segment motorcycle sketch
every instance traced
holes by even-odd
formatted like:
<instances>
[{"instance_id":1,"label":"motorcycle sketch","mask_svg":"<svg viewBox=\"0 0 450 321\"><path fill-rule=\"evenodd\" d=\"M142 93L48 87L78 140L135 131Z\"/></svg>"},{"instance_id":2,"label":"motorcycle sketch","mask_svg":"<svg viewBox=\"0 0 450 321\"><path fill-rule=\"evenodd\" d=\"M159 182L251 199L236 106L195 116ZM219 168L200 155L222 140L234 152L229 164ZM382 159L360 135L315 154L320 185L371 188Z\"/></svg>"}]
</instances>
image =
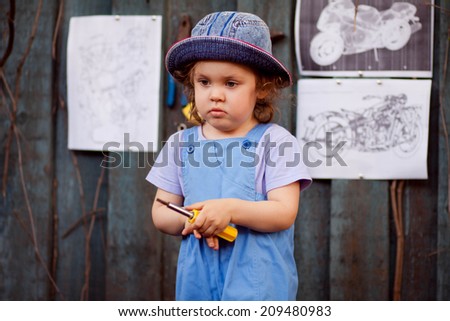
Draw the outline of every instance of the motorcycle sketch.
<instances>
[{"instance_id":1,"label":"motorcycle sketch","mask_svg":"<svg viewBox=\"0 0 450 321\"><path fill-rule=\"evenodd\" d=\"M310 56L315 63L322 66L328 66L339 60L341 56L360 53L374 49L375 60L378 61L377 49L384 48L393 51L403 48L408 42L412 34L416 32L422 28L419 17L415 16L417 9L413 4L405 2L394 2L390 8L384 11L378 11L374 6L358 5L356 9L352 0L329 0L329 4L323 9L317 22L317 27L320 32L313 37L310 46Z\"/></svg>"},{"instance_id":2,"label":"motorcycle sketch","mask_svg":"<svg viewBox=\"0 0 450 321\"><path fill-rule=\"evenodd\" d=\"M406 106L407 97L404 93L397 95L387 95L383 97L371 96L364 96L363 101L376 98L383 100L359 112L352 111L341 108L341 111L326 111L313 116L309 116L302 139L305 143L312 142L318 143L324 146L331 143L332 149L339 144L343 145L343 151L352 149L361 152L376 152L393 150L396 155L403 158L411 156L419 147L422 137L422 127L420 123L419 106ZM325 156L324 148L318 148L318 152L321 156Z\"/></svg>"}]
</instances>

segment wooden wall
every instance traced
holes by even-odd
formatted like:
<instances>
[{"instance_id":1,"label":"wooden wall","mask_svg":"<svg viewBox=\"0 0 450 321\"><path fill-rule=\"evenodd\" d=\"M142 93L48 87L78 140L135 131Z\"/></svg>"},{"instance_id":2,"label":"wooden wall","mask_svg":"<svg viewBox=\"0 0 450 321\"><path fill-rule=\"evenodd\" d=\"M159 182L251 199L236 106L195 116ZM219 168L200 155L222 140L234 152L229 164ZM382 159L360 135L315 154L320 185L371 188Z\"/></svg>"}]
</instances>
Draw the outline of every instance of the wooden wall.
<instances>
[{"instance_id":1,"label":"wooden wall","mask_svg":"<svg viewBox=\"0 0 450 321\"><path fill-rule=\"evenodd\" d=\"M274 43L274 53L299 79L294 52L294 23L295 1L243 0L123 0L2 0L0 4L0 161L2 194L0 200L0 300L173 300L176 262L179 239L159 233L151 224L150 209L155 191L144 179L150 167L141 168L137 165L142 156L153 160L154 154L123 153L120 157L131 166L104 170L100 165L104 155L99 152L68 151L67 146L66 48L69 20L73 16L96 15L163 15L164 53L176 39L182 15L188 14L193 25L202 17L211 11L232 10L252 12L262 17L273 31L283 32L286 36ZM430 179L423 181L405 181L402 194L404 245L403 268L397 278L395 273L398 244L392 209L393 196L391 192L394 182L384 181L318 180L303 194L296 226L296 253L300 282L298 300L390 300L396 298L407 300L450 300L450 224L449 217L447 128L450 124L450 96L446 53L448 49L450 5L448 1L435 1L441 8L435 13L434 70L431 110L428 167ZM162 138L167 138L183 120L178 98L172 110L165 106L167 73L163 73L161 94ZM295 134L295 86L285 91L278 122ZM401 287L394 286L400 275L402 279ZM14 18L14 24L8 24L8 14Z\"/></svg>"}]
</instances>

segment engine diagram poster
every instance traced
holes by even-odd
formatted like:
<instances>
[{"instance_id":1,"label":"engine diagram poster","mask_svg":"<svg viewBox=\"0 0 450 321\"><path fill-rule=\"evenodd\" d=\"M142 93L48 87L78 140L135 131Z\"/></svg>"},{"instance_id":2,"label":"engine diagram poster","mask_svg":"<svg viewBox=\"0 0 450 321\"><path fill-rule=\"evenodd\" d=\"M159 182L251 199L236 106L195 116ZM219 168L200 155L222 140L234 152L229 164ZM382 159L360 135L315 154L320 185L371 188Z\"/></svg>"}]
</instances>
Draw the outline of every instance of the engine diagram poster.
<instances>
[{"instance_id":1,"label":"engine diagram poster","mask_svg":"<svg viewBox=\"0 0 450 321\"><path fill-rule=\"evenodd\" d=\"M68 148L79 150L128 151L132 146L143 152L156 151L158 138L159 108L160 92L162 20L161 16L88 16L84 17L72 17L70 21L67 57L68 106L69 116L69 131Z\"/></svg>"},{"instance_id":2,"label":"engine diagram poster","mask_svg":"<svg viewBox=\"0 0 450 321\"><path fill-rule=\"evenodd\" d=\"M331 76L407 77L432 78L432 64L434 1L411 0L407 1L377 0L300 0L297 2L295 28L297 62L302 75Z\"/></svg>"},{"instance_id":3,"label":"engine diagram poster","mask_svg":"<svg viewBox=\"0 0 450 321\"><path fill-rule=\"evenodd\" d=\"M355 79L302 79L298 83L297 137L302 149L304 162L309 168L312 178L334 179L426 179L430 97L431 93L431 80Z\"/></svg>"}]
</instances>

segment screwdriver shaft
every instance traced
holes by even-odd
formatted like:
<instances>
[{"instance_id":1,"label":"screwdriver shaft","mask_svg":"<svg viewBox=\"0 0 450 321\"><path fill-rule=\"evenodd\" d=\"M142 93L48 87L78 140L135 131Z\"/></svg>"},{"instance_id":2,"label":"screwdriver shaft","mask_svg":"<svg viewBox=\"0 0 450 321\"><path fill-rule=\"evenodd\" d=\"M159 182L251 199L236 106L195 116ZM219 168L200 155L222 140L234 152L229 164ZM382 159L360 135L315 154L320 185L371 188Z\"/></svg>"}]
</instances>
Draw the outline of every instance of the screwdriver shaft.
<instances>
[{"instance_id":1,"label":"screwdriver shaft","mask_svg":"<svg viewBox=\"0 0 450 321\"><path fill-rule=\"evenodd\" d=\"M194 215L193 213L181 207L166 201L157 198L157 201L165 205L171 209L189 218L190 219L192 219Z\"/></svg>"}]
</instances>

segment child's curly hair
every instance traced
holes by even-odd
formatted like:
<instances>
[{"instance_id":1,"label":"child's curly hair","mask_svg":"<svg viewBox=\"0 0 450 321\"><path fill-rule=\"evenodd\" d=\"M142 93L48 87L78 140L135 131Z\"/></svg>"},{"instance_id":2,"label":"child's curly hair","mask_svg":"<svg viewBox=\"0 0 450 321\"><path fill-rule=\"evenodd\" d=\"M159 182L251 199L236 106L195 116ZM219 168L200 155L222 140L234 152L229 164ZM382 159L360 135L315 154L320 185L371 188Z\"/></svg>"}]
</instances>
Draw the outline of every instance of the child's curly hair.
<instances>
[{"instance_id":1,"label":"child's curly hair","mask_svg":"<svg viewBox=\"0 0 450 321\"><path fill-rule=\"evenodd\" d=\"M256 89L264 91L266 93L265 97L261 99L257 99L253 113L254 116L259 123L267 123L272 120L277 109L274 103L276 99L280 96L281 89L285 87L285 83L280 76L265 75L252 68L256 77ZM189 121L196 125L200 124L204 121L198 113L195 103L195 94L193 78L193 71L197 62L188 63L183 69L174 71L173 77L184 85L184 90L189 102L191 105L189 112Z\"/></svg>"}]
</instances>

